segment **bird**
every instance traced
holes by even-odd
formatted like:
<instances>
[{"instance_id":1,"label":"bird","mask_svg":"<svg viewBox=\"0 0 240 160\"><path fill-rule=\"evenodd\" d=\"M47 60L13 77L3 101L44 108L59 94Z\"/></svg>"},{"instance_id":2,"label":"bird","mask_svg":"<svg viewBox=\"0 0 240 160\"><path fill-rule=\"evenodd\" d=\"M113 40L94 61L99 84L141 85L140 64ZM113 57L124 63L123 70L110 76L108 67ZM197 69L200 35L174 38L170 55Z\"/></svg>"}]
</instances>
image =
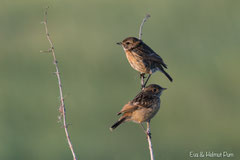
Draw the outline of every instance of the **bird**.
<instances>
[{"instance_id":1,"label":"bird","mask_svg":"<svg viewBox=\"0 0 240 160\"><path fill-rule=\"evenodd\" d=\"M111 126L110 129L112 131L116 128L122 123L130 121L141 124L146 134L147 133L148 134L144 128L142 122L146 122L150 123L150 121L156 114L160 108L160 96L165 89L166 91L166 88L162 88L162 87L156 84L150 84L150 85L146 87L137 94L135 98L124 105L120 112L117 113L117 115L121 115L121 116L118 121Z\"/></svg>"},{"instance_id":2,"label":"bird","mask_svg":"<svg viewBox=\"0 0 240 160\"><path fill-rule=\"evenodd\" d=\"M173 81L172 77L163 69L167 69L167 65L166 64L160 56L155 52L146 44L141 40L135 37L127 37L129 38L125 38L122 42L118 42L117 44L122 46L126 54L126 56L132 68L140 72L140 75L142 88L144 88L152 74L158 71L162 72L171 82ZM145 83L144 82L145 74L149 74L149 75Z\"/></svg>"}]
</instances>

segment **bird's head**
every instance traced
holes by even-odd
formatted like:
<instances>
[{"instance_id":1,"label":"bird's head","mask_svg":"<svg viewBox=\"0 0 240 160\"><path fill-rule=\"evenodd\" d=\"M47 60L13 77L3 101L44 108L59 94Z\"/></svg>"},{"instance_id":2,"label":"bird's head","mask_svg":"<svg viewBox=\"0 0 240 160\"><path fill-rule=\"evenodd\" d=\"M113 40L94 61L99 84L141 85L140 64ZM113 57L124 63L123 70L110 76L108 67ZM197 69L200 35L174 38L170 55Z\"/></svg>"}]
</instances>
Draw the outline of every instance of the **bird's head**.
<instances>
[{"instance_id":1,"label":"bird's head","mask_svg":"<svg viewBox=\"0 0 240 160\"><path fill-rule=\"evenodd\" d=\"M121 46L126 50L130 50L137 47L142 41L137 38L133 37L129 37L125 39L121 42L116 43L119 45L123 45Z\"/></svg>"},{"instance_id":2,"label":"bird's head","mask_svg":"<svg viewBox=\"0 0 240 160\"><path fill-rule=\"evenodd\" d=\"M164 88L156 84L151 84L142 90L145 92L151 92L149 93L153 94L157 96L160 96L163 91L167 89L168 88Z\"/></svg>"}]
</instances>

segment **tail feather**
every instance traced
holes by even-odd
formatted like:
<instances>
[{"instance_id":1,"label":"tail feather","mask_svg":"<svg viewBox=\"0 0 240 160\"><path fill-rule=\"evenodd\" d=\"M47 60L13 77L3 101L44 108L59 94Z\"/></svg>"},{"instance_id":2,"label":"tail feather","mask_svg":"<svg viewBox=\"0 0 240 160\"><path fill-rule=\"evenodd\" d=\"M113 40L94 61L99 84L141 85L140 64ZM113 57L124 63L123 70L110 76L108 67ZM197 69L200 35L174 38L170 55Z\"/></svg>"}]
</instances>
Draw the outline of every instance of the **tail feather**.
<instances>
[{"instance_id":1,"label":"tail feather","mask_svg":"<svg viewBox=\"0 0 240 160\"><path fill-rule=\"evenodd\" d=\"M171 76L163 69L161 70L164 75L172 82L173 80Z\"/></svg>"},{"instance_id":2,"label":"tail feather","mask_svg":"<svg viewBox=\"0 0 240 160\"><path fill-rule=\"evenodd\" d=\"M162 61L162 63L161 63L163 67L167 69L167 65Z\"/></svg>"},{"instance_id":3,"label":"tail feather","mask_svg":"<svg viewBox=\"0 0 240 160\"><path fill-rule=\"evenodd\" d=\"M158 69L172 82L173 80L171 76L165 71L162 65L163 64L157 64ZM165 66L164 65L164 67L165 67Z\"/></svg>"},{"instance_id":4,"label":"tail feather","mask_svg":"<svg viewBox=\"0 0 240 160\"><path fill-rule=\"evenodd\" d=\"M123 118L119 120L114 124L112 125L110 129L111 131L118 127L118 126L126 120L126 117Z\"/></svg>"}]
</instances>

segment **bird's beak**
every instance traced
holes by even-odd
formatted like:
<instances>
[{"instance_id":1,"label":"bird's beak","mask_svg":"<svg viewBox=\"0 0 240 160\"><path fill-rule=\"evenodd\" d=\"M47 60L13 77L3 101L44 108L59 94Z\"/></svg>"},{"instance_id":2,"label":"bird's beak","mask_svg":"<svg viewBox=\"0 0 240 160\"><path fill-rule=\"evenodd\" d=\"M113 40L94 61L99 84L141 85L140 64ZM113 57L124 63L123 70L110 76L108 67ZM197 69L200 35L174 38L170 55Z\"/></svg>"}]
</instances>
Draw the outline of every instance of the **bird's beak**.
<instances>
[{"instance_id":1,"label":"bird's beak","mask_svg":"<svg viewBox=\"0 0 240 160\"><path fill-rule=\"evenodd\" d=\"M168 89L166 88L162 88L163 91Z\"/></svg>"},{"instance_id":2,"label":"bird's beak","mask_svg":"<svg viewBox=\"0 0 240 160\"><path fill-rule=\"evenodd\" d=\"M117 42L116 44L118 45L122 45L122 42Z\"/></svg>"}]
</instances>

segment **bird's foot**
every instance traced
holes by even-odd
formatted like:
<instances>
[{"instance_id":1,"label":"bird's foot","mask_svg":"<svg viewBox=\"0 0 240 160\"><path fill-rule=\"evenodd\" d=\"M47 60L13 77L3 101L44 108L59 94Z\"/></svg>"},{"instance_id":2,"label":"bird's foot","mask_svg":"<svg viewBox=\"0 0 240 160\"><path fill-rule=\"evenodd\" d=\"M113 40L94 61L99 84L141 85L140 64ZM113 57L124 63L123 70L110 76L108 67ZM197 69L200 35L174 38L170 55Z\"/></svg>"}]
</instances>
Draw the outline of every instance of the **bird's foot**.
<instances>
[{"instance_id":1,"label":"bird's foot","mask_svg":"<svg viewBox=\"0 0 240 160\"><path fill-rule=\"evenodd\" d=\"M145 78L145 73L141 73L140 75L140 79L141 78L145 79L146 77Z\"/></svg>"},{"instance_id":2,"label":"bird's foot","mask_svg":"<svg viewBox=\"0 0 240 160\"><path fill-rule=\"evenodd\" d=\"M147 131L145 132L147 136L148 139L148 136L151 140L152 136L151 132Z\"/></svg>"},{"instance_id":3,"label":"bird's foot","mask_svg":"<svg viewBox=\"0 0 240 160\"><path fill-rule=\"evenodd\" d=\"M147 132L147 134L151 140L152 136L151 132Z\"/></svg>"},{"instance_id":4,"label":"bird's foot","mask_svg":"<svg viewBox=\"0 0 240 160\"><path fill-rule=\"evenodd\" d=\"M145 75L145 73L141 73L140 75L141 83L141 89L144 89L145 87L144 79L146 78Z\"/></svg>"}]
</instances>

